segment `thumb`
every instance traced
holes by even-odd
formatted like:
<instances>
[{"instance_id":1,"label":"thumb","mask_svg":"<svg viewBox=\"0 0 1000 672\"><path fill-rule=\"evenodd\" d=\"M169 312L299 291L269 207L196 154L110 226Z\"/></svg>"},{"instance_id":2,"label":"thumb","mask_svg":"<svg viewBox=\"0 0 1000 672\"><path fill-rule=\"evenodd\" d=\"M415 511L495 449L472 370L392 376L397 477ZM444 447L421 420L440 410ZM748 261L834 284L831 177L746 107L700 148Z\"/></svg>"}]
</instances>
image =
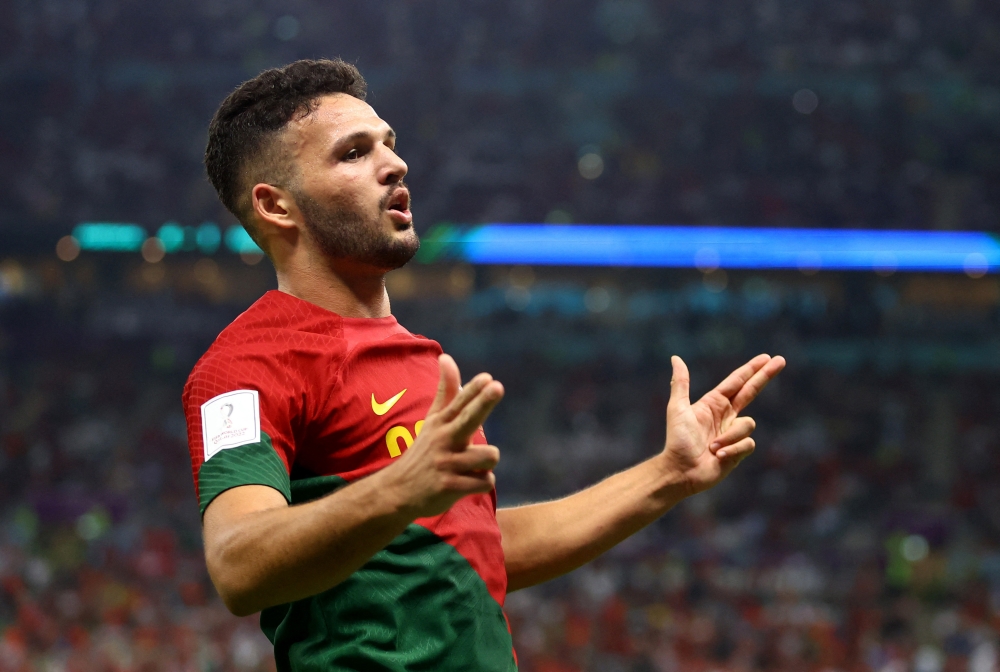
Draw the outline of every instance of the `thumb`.
<instances>
[{"instance_id":1,"label":"thumb","mask_svg":"<svg viewBox=\"0 0 1000 672\"><path fill-rule=\"evenodd\" d=\"M668 404L668 410L675 409L679 410L686 408L690 405L689 393L690 381L690 376L687 366L679 356L672 356L671 361L673 370L671 382L671 392Z\"/></svg>"},{"instance_id":2,"label":"thumb","mask_svg":"<svg viewBox=\"0 0 1000 672\"><path fill-rule=\"evenodd\" d=\"M450 355L443 354L438 357L439 365L439 383L435 397L427 415L441 411L453 400L458 393L460 386L460 374L456 363Z\"/></svg>"}]
</instances>

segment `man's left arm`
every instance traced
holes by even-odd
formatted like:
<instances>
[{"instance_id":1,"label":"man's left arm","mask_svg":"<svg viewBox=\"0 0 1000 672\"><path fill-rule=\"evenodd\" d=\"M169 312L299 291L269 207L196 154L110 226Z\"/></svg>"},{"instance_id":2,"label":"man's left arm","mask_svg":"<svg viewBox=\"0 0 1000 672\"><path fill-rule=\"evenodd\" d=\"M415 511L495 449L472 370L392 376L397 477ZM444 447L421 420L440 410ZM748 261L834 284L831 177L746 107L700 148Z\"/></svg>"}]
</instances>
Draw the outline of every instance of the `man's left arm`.
<instances>
[{"instance_id":1,"label":"man's left arm","mask_svg":"<svg viewBox=\"0 0 1000 672\"><path fill-rule=\"evenodd\" d=\"M755 448L751 434L756 425L751 418L738 415L784 367L785 359L761 354L728 376L724 381L694 404L689 402L689 371L680 357L674 357L670 399L667 408L667 440L662 453L586 489L559 500L498 510L497 519L501 532L510 592L564 575L595 558L663 515L683 499L718 484Z\"/></svg>"}]
</instances>

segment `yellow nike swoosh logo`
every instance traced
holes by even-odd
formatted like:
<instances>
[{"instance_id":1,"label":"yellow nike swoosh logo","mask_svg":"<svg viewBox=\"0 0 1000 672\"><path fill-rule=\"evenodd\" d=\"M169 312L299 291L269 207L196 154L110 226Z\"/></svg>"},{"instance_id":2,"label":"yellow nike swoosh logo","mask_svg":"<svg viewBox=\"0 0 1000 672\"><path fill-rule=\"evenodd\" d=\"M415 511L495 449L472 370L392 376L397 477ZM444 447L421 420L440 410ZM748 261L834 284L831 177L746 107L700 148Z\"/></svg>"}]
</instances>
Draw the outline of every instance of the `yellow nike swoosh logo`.
<instances>
[{"instance_id":1,"label":"yellow nike swoosh logo","mask_svg":"<svg viewBox=\"0 0 1000 672\"><path fill-rule=\"evenodd\" d=\"M382 404L376 401L374 392L371 397L371 406L376 415L381 416L387 413L403 395L408 390L404 389L403 390Z\"/></svg>"}]
</instances>

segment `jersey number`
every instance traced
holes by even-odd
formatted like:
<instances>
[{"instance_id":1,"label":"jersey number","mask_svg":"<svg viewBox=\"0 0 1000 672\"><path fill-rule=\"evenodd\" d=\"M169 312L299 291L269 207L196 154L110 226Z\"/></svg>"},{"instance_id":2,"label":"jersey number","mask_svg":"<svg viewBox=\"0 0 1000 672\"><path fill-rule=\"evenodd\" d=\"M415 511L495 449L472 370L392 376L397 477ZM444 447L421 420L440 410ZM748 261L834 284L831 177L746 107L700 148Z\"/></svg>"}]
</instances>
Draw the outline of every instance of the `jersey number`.
<instances>
[{"instance_id":1,"label":"jersey number","mask_svg":"<svg viewBox=\"0 0 1000 672\"><path fill-rule=\"evenodd\" d=\"M405 444L405 449L408 449L414 441L414 437L406 427L400 425L392 427L386 435L385 440L390 457L394 458L401 455L400 440ZM414 432L418 437L425 421L421 420L415 423Z\"/></svg>"}]
</instances>

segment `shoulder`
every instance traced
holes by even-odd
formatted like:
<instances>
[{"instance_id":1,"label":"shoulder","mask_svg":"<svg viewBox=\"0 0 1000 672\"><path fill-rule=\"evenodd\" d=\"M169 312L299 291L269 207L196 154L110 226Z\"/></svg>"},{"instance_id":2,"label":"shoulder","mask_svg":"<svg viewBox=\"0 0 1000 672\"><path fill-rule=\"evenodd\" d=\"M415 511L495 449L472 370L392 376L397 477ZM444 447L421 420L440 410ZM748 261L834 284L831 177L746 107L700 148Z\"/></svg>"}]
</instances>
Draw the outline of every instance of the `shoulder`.
<instances>
[{"instance_id":1,"label":"shoulder","mask_svg":"<svg viewBox=\"0 0 1000 672\"><path fill-rule=\"evenodd\" d=\"M277 292L269 292L224 329L193 368L184 390L185 402L203 401L238 386L253 389L285 389L290 391L308 386L317 369L329 372L336 369L343 360L347 349L339 316L324 311L310 310L310 304Z\"/></svg>"},{"instance_id":2,"label":"shoulder","mask_svg":"<svg viewBox=\"0 0 1000 672\"><path fill-rule=\"evenodd\" d=\"M412 333L399 323L394 316L390 315L382 318L342 318L342 328L344 336L350 351L358 348L414 345L433 348L441 348L437 342L420 335Z\"/></svg>"}]
</instances>

